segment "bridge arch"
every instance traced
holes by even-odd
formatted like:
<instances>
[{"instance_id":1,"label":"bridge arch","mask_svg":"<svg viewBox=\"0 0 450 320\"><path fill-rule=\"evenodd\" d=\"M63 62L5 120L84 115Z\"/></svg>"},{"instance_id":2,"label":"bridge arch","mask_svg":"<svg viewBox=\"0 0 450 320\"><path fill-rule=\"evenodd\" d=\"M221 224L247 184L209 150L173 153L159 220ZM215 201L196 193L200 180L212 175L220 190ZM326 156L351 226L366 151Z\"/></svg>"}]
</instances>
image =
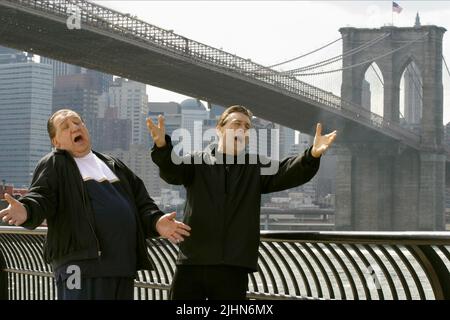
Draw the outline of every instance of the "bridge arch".
<instances>
[{"instance_id":1,"label":"bridge arch","mask_svg":"<svg viewBox=\"0 0 450 320\"><path fill-rule=\"evenodd\" d=\"M421 70L413 57L408 57L403 65L403 67L399 81L399 102L400 124L410 130L420 134L420 130L423 112L423 78Z\"/></svg>"},{"instance_id":2,"label":"bridge arch","mask_svg":"<svg viewBox=\"0 0 450 320\"><path fill-rule=\"evenodd\" d=\"M363 70L361 81L361 106L366 109L383 117L384 109L383 111L384 93L383 89L384 85L384 80L383 73L376 61L374 61L366 66Z\"/></svg>"}]
</instances>

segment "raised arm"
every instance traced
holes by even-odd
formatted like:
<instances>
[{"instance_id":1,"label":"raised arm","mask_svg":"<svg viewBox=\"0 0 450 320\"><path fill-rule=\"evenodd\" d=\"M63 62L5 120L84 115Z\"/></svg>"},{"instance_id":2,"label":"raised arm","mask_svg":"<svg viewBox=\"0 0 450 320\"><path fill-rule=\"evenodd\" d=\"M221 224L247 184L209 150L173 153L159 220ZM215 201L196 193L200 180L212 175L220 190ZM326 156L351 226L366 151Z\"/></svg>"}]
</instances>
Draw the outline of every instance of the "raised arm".
<instances>
[{"instance_id":1,"label":"raised arm","mask_svg":"<svg viewBox=\"0 0 450 320\"><path fill-rule=\"evenodd\" d=\"M276 173L271 175L261 175L261 192L266 193L275 192L295 187L303 184L312 179L319 169L321 155L326 151L336 138L337 132L335 131L326 135L322 135L322 127L319 122L316 127L316 132L313 145L309 148L301 155L287 158L279 163L277 163L278 169Z\"/></svg>"},{"instance_id":2,"label":"raised arm","mask_svg":"<svg viewBox=\"0 0 450 320\"><path fill-rule=\"evenodd\" d=\"M187 155L186 158L181 158L173 152L173 146L170 137L165 134L165 126L164 117L160 115L158 118L158 124L154 124L150 118L147 119L147 127L155 143L151 152L152 159L159 168L161 178L170 184L180 185L182 184L186 186L193 180L194 172L193 159L187 159L192 157ZM189 160L187 164L185 160Z\"/></svg>"}]
</instances>

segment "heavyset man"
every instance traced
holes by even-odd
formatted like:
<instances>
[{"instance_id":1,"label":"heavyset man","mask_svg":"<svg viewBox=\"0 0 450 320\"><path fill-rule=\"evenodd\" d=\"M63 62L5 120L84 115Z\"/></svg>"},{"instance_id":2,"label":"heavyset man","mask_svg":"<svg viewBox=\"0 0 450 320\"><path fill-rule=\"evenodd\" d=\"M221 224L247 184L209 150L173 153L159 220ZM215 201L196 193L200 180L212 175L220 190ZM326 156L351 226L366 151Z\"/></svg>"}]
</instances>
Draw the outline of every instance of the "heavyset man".
<instances>
[{"instance_id":1,"label":"heavyset man","mask_svg":"<svg viewBox=\"0 0 450 320\"><path fill-rule=\"evenodd\" d=\"M121 161L110 156L92 151L89 132L80 116L72 110L63 109L56 112L49 118L47 126L49 136L55 149L41 159L35 170L29 192L18 200L4 194L9 206L0 212L0 217L7 223L31 229L38 228L46 218L48 228L47 239L44 251L45 261L52 264L57 284L59 299L133 299L133 285L136 271L142 269L153 269L146 247L145 238L159 235L179 244L189 233L190 227L174 220L175 212L168 214L161 212L148 193L142 181ZM79 276L78 283L74 276Z\"/></svg>"}]
</instances>

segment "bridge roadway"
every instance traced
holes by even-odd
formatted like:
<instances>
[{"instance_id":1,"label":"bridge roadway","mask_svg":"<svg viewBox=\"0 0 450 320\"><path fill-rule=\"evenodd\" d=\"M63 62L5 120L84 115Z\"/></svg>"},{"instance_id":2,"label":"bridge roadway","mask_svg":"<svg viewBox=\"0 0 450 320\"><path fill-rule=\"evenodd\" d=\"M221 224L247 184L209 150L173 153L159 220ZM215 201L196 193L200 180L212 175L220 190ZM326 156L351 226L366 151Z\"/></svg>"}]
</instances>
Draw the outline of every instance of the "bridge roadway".
<instances>
[{"instance_id":1,"label":"bridge roadway","mask_svg":"<svg viewBox=\"0 0 450 320\"><path fill-rule=\"evenodd\" d=\"M49 1L13 0L0 0L0 44L6 46L29 52L167 89L222 105L240 104L248 106L258 116L305 133L314 134L315 122L323 122L326 131L334 129L339 130L339 140L347 142L402 144L417 149L424 148L420 144L420 137L394 124L356 106L341 102L340 98L320 89L301 82L302 94L293 93L293 87L298 88L300 81L284 76L256 76L247 70L261 70L255 63L172 33L166 30L147 24L152 30L154 39L135 32L140 30L127 25L136 21L115 11L93 4L89 4L98 15L91 16L83 11L81 29L68 30L66 23L68 15L66 8L58 13L55 7L45 9L45 5L49 6ZM69 0L56 0L50 2L54 4L66 5ZM33 8L30 4L38 4L40 8Z\"/></svg>"}]
</instances>

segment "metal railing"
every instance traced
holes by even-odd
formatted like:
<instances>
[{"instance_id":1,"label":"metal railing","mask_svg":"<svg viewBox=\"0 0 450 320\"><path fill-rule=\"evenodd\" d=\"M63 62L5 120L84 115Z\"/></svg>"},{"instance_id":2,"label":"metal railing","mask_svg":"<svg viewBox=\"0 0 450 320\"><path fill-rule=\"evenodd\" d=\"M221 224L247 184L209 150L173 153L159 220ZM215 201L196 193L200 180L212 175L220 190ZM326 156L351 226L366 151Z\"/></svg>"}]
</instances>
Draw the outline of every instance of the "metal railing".
<instances>
[{"instance_id":1,"label":"metal railing","mask_svg":"<svg viewBox=\"0 0 450 320\"><path fill-rule=\"evenodd\" d=\"M258 272L249 275L248 292L247 296L251 299L364 299L368 300L401 299L450 299L450 232L373 233L351 232L262 232L259 253ZM42 249L46 233L45 227L32 231L16 227L0 227L0 299L56 299L56 290L51 268L42 260ZM153 239L148 241L148 251L156 267L153 271L139 271L135 283L135 299L168 299L168 293L175 269L177 247L164 239Z\"/></svg>"},{"instance_id":2,"label":"metal railing","mask_svg":"<svg viewBox=\"0 0 450 320\"><path fill-rule=\"evenodd\" d=\"M0 0L0 4L8 5L18 8L22 8L48 14L66 20L70 14L79 14L82 26L100 29L104 32L110 32L115 36L119 35L146 45L150 45L149 49L159 48L185 59L189 59L201 64L206 64L210 67L219 68L226 72L232 72L232 76L238 76L286 93L297 95L313 103L339 111L341 115L379 130L392 137L418 147L420 142L420 136L404 128L397 123L388 120L359 106L329 92L311 85L291 76L286 75L238 56L187 38L143 21L133 16L119 12L85 0Z\"/></svg>"}]
</instances>

